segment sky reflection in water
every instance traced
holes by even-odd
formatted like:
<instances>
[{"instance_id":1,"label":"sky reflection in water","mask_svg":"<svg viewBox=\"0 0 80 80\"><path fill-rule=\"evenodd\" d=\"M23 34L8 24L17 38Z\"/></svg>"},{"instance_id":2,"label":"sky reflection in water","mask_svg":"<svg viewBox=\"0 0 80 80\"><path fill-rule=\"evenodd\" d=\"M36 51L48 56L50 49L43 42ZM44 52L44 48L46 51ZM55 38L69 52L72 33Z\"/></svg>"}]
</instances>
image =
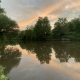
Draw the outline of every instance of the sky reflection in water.
<instances>
[{"instance_id":1,"label":"sky reflection in water","mask_svg":"<svg viewBox=\"0 0 80 80\"><path fill-rule=\"evenodd\" d=\"M0 46L1 53L2 51L4 54L3 53L0 59L0 64L4 66L5 68L5 73L8 73L11 79L12 80L34 80L32 79L37 80L54 80L52 79L57 80L80 80L80 45L79 45L80 43L70 43L54 42L56 43L52 42L48 42L42 43L44 42L40 42L36 43L18 43L20 44L13 46L9 46L11 45L6 46L6 49L4 46L4 50L3 48L2 50Z\"/></svg>"}]
</instances>

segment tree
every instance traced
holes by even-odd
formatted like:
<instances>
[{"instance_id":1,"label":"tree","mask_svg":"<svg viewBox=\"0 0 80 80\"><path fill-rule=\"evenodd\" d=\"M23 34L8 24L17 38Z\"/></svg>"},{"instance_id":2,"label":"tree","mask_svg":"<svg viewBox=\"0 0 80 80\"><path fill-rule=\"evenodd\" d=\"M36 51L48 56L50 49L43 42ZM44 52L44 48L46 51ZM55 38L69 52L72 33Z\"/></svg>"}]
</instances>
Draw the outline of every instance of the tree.
<instances>
[{"instance_id":1,"label":"tree","mask_svg":"<svg viewBox=\"0 0 80 80\"><path fill-rule=\"evenodd\" d=\"M15 30L18 29L18 23L17 25L16 21L12 20L5 15L3 14L1 14L0 17L0 32L3 32L10 33Z\"/></svg>"},{"instance_id":2,"label":"tree","mask_svg":"<svg viewBox=\"0 0 80 80\"><path fill-rule=\"evenodd\" d=\"M0 17L0 33L3 37L4 34L7 38L11 37L10 38L16 37L14 36L17 35L19 30L18 29L18 23L17 25L16 21L13 20L8 17L4 14L1 14Z\"/></svg>"},{"instance_id":3,"label":"tree","mask_svg":"<svg viewBox=\"0 0 80 80\"><path fill-rule=\"evenodd\" d=\"M27 26L26 30L22 31L21 30L18 36L18 38L21 38L21 40L26 41L31 41L35 40L35 35L34 30L34 26L30 25L32 26Z\"/></svg>"},{"instance_id":4,"label":"tree","mask_svg":"<svg viewBox=\"0 0 80 80\"><path fill-rule=\"evenodd\" d=\"M71 20L71 21L74 31L76 31L76 33L79 33L80 31L80 16L79 18L75 18Z\"/></svg>"},{"instance_id":5,"label":"tree","mask_svg":"<svg viewBox=\"0 0 80 80\"><path fill-rule=\"evenodd\" d=\"M68 33L68 29L67 24L68 22L66 18L59 18L57 22L55 22L54 27L54 29L52 31L52 36L55 38L63 38L61 37Z\"/></svg>"},{"instance_id":6,"label":"tree","mask_svg":"<svg viewBox=\"0 0 80 80\"><path fill-rule=\"evenodd\" d=\"M26 29L26 40L30 41L35 40L35 34L33 30L32 29L28 29L27 31Z\"/></svg>"},{"instance_id":7,"label":"tree","mask_svg":"<svg viewBox=\"0 0 80 80\"><path fill-rule=\"evenodd\" d=\"M35 25L34 31L35 31L37 41L38 40L45 40L49 37L51 32L51 28L50 23L47 17L41 18L43 17L39 17L39 18L36 24Z\"/></svg>"},{"instance_id":8,"label":"tree","mask_svg":"<svg viewBox=\"0 0 80 80\"><path fill-rule=\"evenodd\" d=\"M17 35L19 30L17 29L19 28L17 22L8 17L5 13L4 9L2 8L1 7L0 5L0 36L4 37L2 36L4 35L11 38L16 35ZM1 3L1 0L0 1Z\"/></svg>"}]
</instances>

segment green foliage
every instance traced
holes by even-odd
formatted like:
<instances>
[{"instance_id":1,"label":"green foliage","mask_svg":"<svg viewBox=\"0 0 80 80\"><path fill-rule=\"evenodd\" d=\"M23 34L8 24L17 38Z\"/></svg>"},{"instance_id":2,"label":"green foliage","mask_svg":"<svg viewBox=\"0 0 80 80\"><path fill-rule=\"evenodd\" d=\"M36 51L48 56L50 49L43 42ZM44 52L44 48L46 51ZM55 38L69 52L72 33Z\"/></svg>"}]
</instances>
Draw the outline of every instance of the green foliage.
<instances>
[{"instance_id":1,"label":"green foliage","mask_svg":"<svg viewBox=\"0 0 80 80\"><path fill-rule=\"evenodd\" d=\"M58 20L54 25L54 29L52 31L52 36L55 38L62 38L62 36L66 35L68 32L68 28L66 27L68 22L66 18L59 18Z\"/></svg>"},{"instance_id":2,"label":"green foliage","mask_svg":"<svg viewBox=\"0 0 80 80\"><path fill-rule=\"evenodd\" d=\"M36 24L35 25L34 31L35 31L37 41L38 40L46 40L49 35L50 37L51 32L51 28L50 23L47 17L41 18L43 17L39 17L39 18Z\"/></svg>"},{"instance_id":3,"label":"green foliage","mask_svg":"<svg viewBox=\"0 0 80 80\"><path fill-rule=\"evenodd\" d=\"M18 38L20 38L25 41L25 40L30 41L42 40L46 40L48 37L49 39L49 37L51 34L51 27L49 21L47 17L41 18L43 17L39 17L39 18L36 24L35 25L35 26L26 27L28 28L24 31L21 31L18 36Z\"/></svg>"},{"instance_id":4,"label":"green foliage","mask_svg":"<svg viewBox=\"0 0 80 80\"><path fill-rule=\"evenodd\" d=\"M80 31L80 18L76 18L71 21L73 28L76 32L77 33L79 33Z\"/></svg>"},{"instance_id":5,"label":"green foliage","mask_svg":"<svg viewBox=\"0 0 80 80\"><path fill-rule=\"evenodd\" d=\"M48 39L49 40L55 40L53 39L57 40L55 39L59 40L57 39L62 40L64 39L69 40L80 40L79 36L80 38L80 16L77 18L75 18L68 22L66 18L59 18L57 22L55 22L54 27L54 28L51 32L51 28L50 23L47 17L41 18L43 17L39 17L39 18L35 25L33 26L28 27L25 31L22 31L20 32L18 37L22 39L23 40L31 41L35 40L39 41L37 40L42 40L40 41L44 40L43 41Z\"/></svg>"},{"instance_id":6,"label":"green foliage","mask_svg":"<svg viewBox=\"0 0 80 80\"><path fill-rule=\"evenodd\" d=\"M35 40L35 34L33 30L29 29L30 30L26 30L26 40L30 41Z\"/></svg>"},{"instance_id":7,"label":"green foliage","mask_svg":"<svg viewBox=\"0 0 80 80\"><path fill-rule=\"evenodd\" d=\"M21 31L18 36L17 38L19 38L23 40L23 41L27 41L25 40L30 41L35 40L35 34L33 29L26 29L25 31Z\"/></svg>"},{"instance_id":8,"label":"green foliage","mask_svg":"<svg viewBox=\"0 0 80 80\"><path fill-rule=\"evenodd\" d=\"M15 37L15 35L17 35L19 30L18 29L18 24L13 20L12 20L5 15L3 14L1 14L0 17L0 34L4 36L3 37L5 36L4 40L7 36L8 39Z\"/></svg>"},{"instance_id":9,"label":"green foliage","mask_svg":"<svg viewBox=\"0 0 80 80\"><path fill-rule=\"evenodd\" d=\"M18 38L19 38L23 39L26 34L26 32L24 31L20 31L17 37Z\"/></svg>"},{"instance_id":10,"label":"green foliage","mask_svg":"<svg viewBox=\"0 0 80 80\"><path fill-rule=\"evenodd\" d=\"M0 14L1 14L5 13L4 9L0 7Z\"/></svg>"},{"instance_id":11,"label":"green foliage","mask_svg":"<svg viewBox=\"0 0 80 80\"><path fill-rule=\"evenodd\" d=\"M59 18L57 22L55 22L54 27L54 29L52 31L52 36L55 40L57 38L58 39L62 38L60 39L65 38L72 40L80 40L80 16L77 18L75 18L68 22L66 18Z\"/></svg>"},{"instance_id":12,"label":"green foliage","mask_svg":"<svg viewBox=\"0 0 80 80\"><path fill-rule=\"evenodd\" d=\"M8 76L4 75L4 69L1 65L0 68L0 80L9 80Z\"/></svg>"},{"instance_id":13,"label":"green foliage","mask_svg":"<svg viewBox=\"0 0 80 80\"><path fill-rule=\"evenodd\" d=\"M19 28L18 27L17 23L13 20L12 20L5 15L3 14L1 14L0 17L0 32L11 33L14 31L15 31Z\"/></svg>"}]
</instances>

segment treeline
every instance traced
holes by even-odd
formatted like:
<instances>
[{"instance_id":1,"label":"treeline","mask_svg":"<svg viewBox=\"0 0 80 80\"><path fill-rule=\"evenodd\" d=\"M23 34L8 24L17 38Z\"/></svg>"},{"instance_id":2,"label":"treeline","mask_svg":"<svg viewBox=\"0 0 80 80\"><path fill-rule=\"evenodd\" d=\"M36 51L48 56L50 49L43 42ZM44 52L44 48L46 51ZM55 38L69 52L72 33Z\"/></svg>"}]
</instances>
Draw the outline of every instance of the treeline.
<instances>
[{"instance_id":1,"label":"treeline","mask_svg":"<svg viewBox=\"0 0 80 80\"><path fill-rule=\"evenodd\" d=\"M52 37L54 38L58 38L58 39L62 38L60 39L65 38L72 40L80 40L80 16L77 18L75 18L70 21L69 21L65 18L59 18L57 22L55 22L54 27L54 29L52 31Z\"/></svg>"},{"instance_id":2,"label":"treeline","mask_svg":"<svg viewBox=\"0 0 80 80\"><path fill-rule=\"evenodd\" d=\"M38 20L34 26L27 27L27 29L23 31L20 31L18 37L19 38L22 40L31 41L35 41L42 40L40 41L45 40L80 40L80 16L77 18L75 18L70 21L69 21L65 18L59 18L57 22L55 22L54 27L55 28L51 30L50 22L47 17L41 18L43 17L39 17Z\"/></svg>"},{"instance_id":3,"label":"treeline","mask_svg":"<svg viewBox=\"0 0 80 80\"><path fill-rule=\"evenodd\" d=\"M39 17L39 18L36 24L33 26L28 27L25 31L20 31L19 35L17 36L23 40L33 41L32 40L34 41L35 40L45 40L49 38L51 34L51 28L50 23L47 17L41 18L43 17Z\"/></svg>"}]
</instances>

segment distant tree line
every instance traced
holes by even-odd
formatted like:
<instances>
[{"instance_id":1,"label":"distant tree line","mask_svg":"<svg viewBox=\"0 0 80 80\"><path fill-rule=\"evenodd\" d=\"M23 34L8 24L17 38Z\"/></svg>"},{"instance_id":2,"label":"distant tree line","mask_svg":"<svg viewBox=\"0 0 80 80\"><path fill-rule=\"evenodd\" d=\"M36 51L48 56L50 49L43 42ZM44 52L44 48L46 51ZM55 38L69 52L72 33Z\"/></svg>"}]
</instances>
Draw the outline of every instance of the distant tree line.
<instances>
[{"instance_id":1,"label":"distant tree line","mask_svg":"<svg viewBox=\"0 0 80 80\"><path fill-rule=\"evenodd\" d=\"M63 38L67 38L73 40L80 40L80 16L77 18L75 18L70 21L69 21L65 18L59 18L57 22L55 22L54 27L54 29L52 31L52 38L59 38L57 39Z\"/></svg>"},{"instance_id":2,"label":"distant tree line","mask_svg":"<svg viewBox=\"0 0 80 80\"><path fill-rule=\"evenodd\" d=\"M42 41L49 40L60 40L64 39L71 40L80 40L80 16L77 18L75 18L70 21L69 21L65 18L59 18L58 21L56 21L54 25L54 29L51 30L50 21L49 22L48 17L43 17L45 18L39 17L38 20L34 26L30 26L30 27L23 31L20 31L18 37L19 38L23 39L21 40L31 41L35 41L33 40L37 41L40 40L40 41L44 40Z\"/></svg>"},{"instance_id":3,"label":"distant tree line","mask_svg":"<svg viewBox=\"0 0 80 80\"><path fill-rule=\"evenodd\" d=\"M37 40L45 40L50 37L51 33L51 28L50 23L47 17L41 18L43 17L39 17L39 18L35 25L30 27L31 28L28 28L24 31L20 31L19 35L17 36L23 40L29 40L27 41Z\"/></svg>"}]
</instances>

